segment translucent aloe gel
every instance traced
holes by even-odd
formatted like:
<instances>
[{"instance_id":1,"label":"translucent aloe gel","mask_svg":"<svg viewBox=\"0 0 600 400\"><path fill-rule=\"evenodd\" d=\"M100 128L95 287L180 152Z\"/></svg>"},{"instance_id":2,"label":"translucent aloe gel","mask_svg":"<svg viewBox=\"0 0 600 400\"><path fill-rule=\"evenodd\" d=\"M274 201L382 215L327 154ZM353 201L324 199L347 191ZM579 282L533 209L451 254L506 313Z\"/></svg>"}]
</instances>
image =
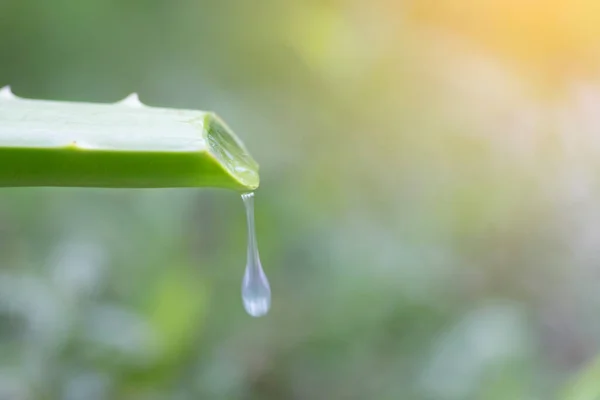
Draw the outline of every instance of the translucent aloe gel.
<instances>
[{"instance_id":1,"label":"translucent aloe gel","mask_svg":"<svg viewBox=\"0 0 600 400\"><path fill-rule=\"evenodd\" d=\"M248 237L247 252L247 263L242 283L242 288L241 292L244 306L249 315L256 317L260 317L266 315L270 308L271 302L271 291L269 283L261 264L257 244L254 219L254 193L250 192L242 195L247 217L247 233Z\"/></svg>"}]
</instances>

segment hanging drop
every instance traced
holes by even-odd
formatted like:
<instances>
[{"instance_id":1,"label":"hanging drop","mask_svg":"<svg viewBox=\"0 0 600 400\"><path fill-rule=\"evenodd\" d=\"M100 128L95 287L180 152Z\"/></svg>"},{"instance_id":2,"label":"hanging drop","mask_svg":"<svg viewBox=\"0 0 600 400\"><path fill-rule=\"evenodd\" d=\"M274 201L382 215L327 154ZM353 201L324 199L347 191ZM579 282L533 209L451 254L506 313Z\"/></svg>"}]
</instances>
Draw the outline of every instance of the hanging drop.
<instances>
[{"instance_id":1,"label":"hanging drop","mask_svg":"<svg viewBox=\"0 0 600 400\"><path fill-rule=\"evenodd\" d=\"M271 305L271 292L269 283L261 265L257 244L254 219L254 192L241 194L245 206L247 221L248 240L247 249L247 262L242 284L242 288L241 292L244 306L248 314L254 317L260 317L267 314Z\"/></svg>"}]
</instances>

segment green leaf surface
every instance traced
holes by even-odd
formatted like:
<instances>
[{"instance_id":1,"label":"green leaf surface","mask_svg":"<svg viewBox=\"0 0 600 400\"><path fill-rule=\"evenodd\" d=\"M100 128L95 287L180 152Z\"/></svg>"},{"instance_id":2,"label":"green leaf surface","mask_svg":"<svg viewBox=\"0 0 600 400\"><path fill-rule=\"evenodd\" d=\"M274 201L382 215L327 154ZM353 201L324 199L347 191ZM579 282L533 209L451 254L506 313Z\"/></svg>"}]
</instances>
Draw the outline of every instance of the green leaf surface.
<instances>
[{"instance_id":1,"label":"green leaf surface","mask_svg":"<svg viewBox=\"0 0 600 400\"><path fill-rule=\"evenodd\" d=\"M218 187L244 191L256 189L259 184L258 166L243 144L218 116L209 112L148 107L140 103L135 94L116 104L73 103L33 100L18 98L7 88L0 90L0 187L47 186L131 188L198 187Z\"/></svg>"}]
</instances>

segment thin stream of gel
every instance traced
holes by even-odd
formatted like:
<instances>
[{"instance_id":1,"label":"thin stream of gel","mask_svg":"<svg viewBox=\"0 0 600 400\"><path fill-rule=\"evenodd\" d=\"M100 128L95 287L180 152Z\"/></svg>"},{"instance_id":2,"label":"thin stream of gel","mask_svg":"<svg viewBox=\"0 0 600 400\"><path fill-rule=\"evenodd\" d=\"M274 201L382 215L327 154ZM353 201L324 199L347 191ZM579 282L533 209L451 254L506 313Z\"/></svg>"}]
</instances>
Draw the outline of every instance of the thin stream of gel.
<instances>
[{"instance_id":1,"label":"thin stream of gel","mask_svg":"<svg viewBox=\"0 0 600 400\"><path fill-rule=\"evenodd\" d=\"M268 280L261 266L257 244L254 219L254 192L241 194L246 210L248 236L247 259L247 263L242 283L242 296L244 307L249 315L256 317L260 317L266 315L270 309L271 301L271 292Z\"/></svg>"}]
</instances>

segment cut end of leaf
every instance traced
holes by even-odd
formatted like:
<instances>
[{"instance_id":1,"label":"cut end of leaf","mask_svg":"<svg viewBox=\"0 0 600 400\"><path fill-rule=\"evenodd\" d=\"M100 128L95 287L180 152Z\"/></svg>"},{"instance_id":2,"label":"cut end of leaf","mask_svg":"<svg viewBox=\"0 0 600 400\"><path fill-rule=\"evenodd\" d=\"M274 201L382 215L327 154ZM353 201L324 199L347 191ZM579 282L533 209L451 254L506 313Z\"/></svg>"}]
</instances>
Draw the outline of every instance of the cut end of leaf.
<instances>
[{"instance_id":1,"label":"cut end of leaf","mask_svg":"<svg viewBox=\"0 0 600 400\"><path fill-rule=\"evenodd\" d=\"M211 153L227 171L233 177L240 182L244 189L256 189L259 185L258 164L250 155L243 143L236 137L228 126L214 113L208 113L205 118L204 124L204 128L208 145Z\"/></svg>"}]
</instances>

